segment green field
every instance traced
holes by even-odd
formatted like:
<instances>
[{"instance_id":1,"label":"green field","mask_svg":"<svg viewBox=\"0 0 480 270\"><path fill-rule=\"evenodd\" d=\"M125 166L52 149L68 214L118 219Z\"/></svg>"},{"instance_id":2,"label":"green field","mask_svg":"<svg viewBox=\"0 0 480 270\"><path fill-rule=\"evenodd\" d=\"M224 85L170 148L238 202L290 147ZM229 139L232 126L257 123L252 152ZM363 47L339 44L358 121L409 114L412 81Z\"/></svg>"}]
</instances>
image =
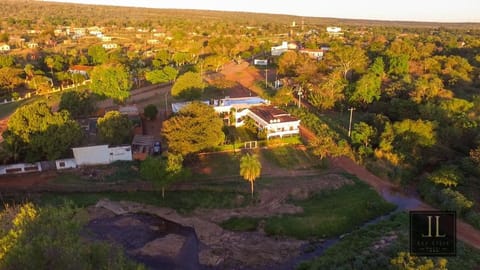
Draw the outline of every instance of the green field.
<instances>
[{"instance_id":1,"label":"green field","mask_svg":"<svg viewBox=\"0 0 480 270\"><path fill-rule=\"evenodd\" d=\"M304 213L293 215L285 215L265 218L265 230L268 235L288 236L300 239L308 239L327 238L340 235L354 229L369 220L392 211L396 207L384 201L375 191L365 184L357 181L352 185L348 185L344 186L339 189L326 191L316 194L308 199L300 201L291 201L296 205L300 206L304 209ZM256 223L250 218L236 218L228 220L222 224L223 228L234 230L251 229ZM256 220L257 224L261 219Z\"/></svg>"},{"instance_id":2,"label":"green field","mask_svg":"<svg viewBox=\"0 0 480 270\"><path fill-rule=\"evenodd\" d=\"M293 146L286 145L288 146L282 146L266 149L262 151L262 155L268 160L277 166L283 168L291 169L308 168L320 163L319 159L312 156L306 151L298 149Z\"/></svg>"}]
</instances>

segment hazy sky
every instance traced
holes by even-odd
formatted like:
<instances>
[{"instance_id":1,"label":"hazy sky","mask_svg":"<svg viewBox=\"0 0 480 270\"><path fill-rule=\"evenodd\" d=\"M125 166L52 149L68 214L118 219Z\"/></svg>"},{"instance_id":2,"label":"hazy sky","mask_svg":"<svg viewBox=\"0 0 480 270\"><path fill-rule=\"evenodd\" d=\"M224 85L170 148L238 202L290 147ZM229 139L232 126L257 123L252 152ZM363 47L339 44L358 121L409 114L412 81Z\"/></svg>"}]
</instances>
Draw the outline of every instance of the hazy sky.
<instances>
[{"instance_id":1,"label":"hazy sky","mask_svg":"<svg viewBox=\"0 0 480 270\"><path fill-rule=\"evenodd\" d=\"M249 11L265 13L278 13L304 16L373 19L394 20L433 21L442 22L480 22L480 0L365 0L333 0L329 1L315 0L295 0L291 1L285 0L50 0L52 1L63 2L131 6L165 8L222 10L237 11Z\"/></svg>"}]
</instances>

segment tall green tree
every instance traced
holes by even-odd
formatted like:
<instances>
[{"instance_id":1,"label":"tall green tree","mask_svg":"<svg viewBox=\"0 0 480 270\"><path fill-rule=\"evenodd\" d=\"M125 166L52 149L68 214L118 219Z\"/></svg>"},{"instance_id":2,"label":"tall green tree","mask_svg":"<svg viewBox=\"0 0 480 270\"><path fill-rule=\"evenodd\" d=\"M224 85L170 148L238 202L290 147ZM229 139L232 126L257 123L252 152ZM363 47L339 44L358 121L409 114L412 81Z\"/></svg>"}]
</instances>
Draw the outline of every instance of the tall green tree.
<instances>
[{"instance_id":1,"label":"tall green tree","mask_svg":"<svg viewBox=\"0 0 480 270\"><path fill-rule=\"evenodd\" d=\"M372 141L375 137L376 136L376 132L375 128L371 126L364 122L360 122L355 124L353 129L352 132L352 142L353 144L358 146L359 148L359 153L362 155L367 156L365 155L370 155L373 151L371 147Z\"/></svg>"},{"instance_id":2,"label":"tall green tree","mask_svg":"<svg viewBox=\"0 0 480 270\"><path fill-rule=\"evenodd\" d=\"M88 56L90 57L91 61L94 65L97 65L106 63L108 59L108 55L106 51L102 46L98 45L93 45L95 46L90 46L88 50Z\"/></svg>"},{"instance_id":3,"label":"tall green tree","mask_svg":"<svg viewBox=\"0 0 480 270\"><path fill-rule=\"evenodd\" d=\"M388 74L399 76L406 75L409 71L409 55L403 54L399 54L401 55L392 55L388 57Z\"/></svg>"},{"instance_id":4,"label":"tall green tree","mask_svg":"<svg viewBox=\"0 0 480 270\"><path fill-rule=\"evenodd\" d=\"M191 100L198 98L201 94L204 86L202 76L198 73L188 72L178 77L176 81L171 90L172 97L179 97Z\"/></svg>"},{"instance_id":5,"label":"tall green tree","mask_svg":"<svg viewBox=\"0 0 480 270\"><path fill-rule=\"evenodd\" d=\"M350 101L365 104L369 104L376 100L380 99L381 93L381 89L382 79L384 75L384 63L381 57L377 57L372 65L367 72L367 73L362 76L360 80L356 83L354 91L350 97Z\"/></svg>"},{"instance_id":6,"label":"tall green tree","mask_svg":"<svg viewBox=\"0 0 480 270\"><path fill-rule=\"evenodd\" d=\"M256 179L260 176L262 167L260 162L257 157L254 156L250 154L245 154L247 155L242 156L240 160L240 174L245 180L250 182L251 191L251 195L253 199L254 189L254 183Z\"/></svg>"},{"instance_id":7,"label":"tall green tree","mask_svg":"<svg viewBox=\"0 0 480 270\"><path fill-rule=\"evenodd\" d=\"M132 81L130 75L124 65L118 64L107 64L98 66L93 69L90 76L91 78L91 82L90 86L92 91L98 95L103 96L114 99L119 102L124 102L130 95L130 90L132 86Z\"/></svg>"},{"instance_id":8,"label":"tall green tree","mask_svg":"<svg viewBox=\"0 0 480 270\"><path fill-rule=\"evenodd\" d=\"M362 70L367 63L367 57L364 50L358 46L345 45L341 46L337 46L333 47L331 53L327 53L327 60L332 61L333 65L337 66L341 71L345 80L349 80L351 76L351 70L357 69Z\"/></svg>"},{"instance_id":9,"label":"tall green tree","mask_svg":"<svg viewBox=\"0 0 480 270\"><path fill-rule=\"evenodd\" d=\"M66 91L62 93L59 105L59 110L67 110L73 118L87 117L91 115L95 110L93 97L89 92L85 91L78 91L72 90L74 91Z\"/></svg>"},{"instance_id":10,"label":"tall green tree","mask_svg":"<svg viewBox=\"0 0 480 270\"><path fill-rule=\"evenodd\" d=\"M102 141L111 145L130 144L133 134L133 128L132 123L128 117L124 115L117 111L109 111L101 118L97 119L97 126L99 135Z\"/></svg>"},{"instance_id":11,"label":"tall green tree","mask_svg":"<svg viewBox=\"0 0 480 270\"><path fill-rule=\"evenodd\" d=\"M85 241L82 236L83 227L86 221L82 216L79 209L75 208L71 203L66 203L57 207L49 206L39 208L30 203L22 205L7 206L0 212L0 269L17 269L21 270L34 269L44 270L51 269L126 269L139 270L145 268L129 260L121 249L104 242L90 241Z\"/></svg>"},{"instance_id":12,"label":"tall green tree","mask_svg":"<svg viewBox=\"0 0 480 270\"><path fill-rule=\"evenodd\" d=\"M148 81L154 84L169 82L174 81L176 78L178 74L178 70L172 67L168 66L167 66L162 69L153 70L153 71L146 72L145 76L147 80Z\"/></svg>"},{"instance_id":13,"label":"tall green tree","mask_svg":"<svg viewBox=\"0 0 480 270\"><path fill-rule=\"evenodd\" d=\"M183 108L175 115L169 119L163 122L162 131L163 135L167 141L169 149L171 152L180 154L184 156L223 144L225 136L222 130L223 125L223 121L216 113L213 108L205 104L197 102L193 102Z\"/></svg>"},{"instance_id":14,"label":"tall green tree","mask_svg":"<svg viewBox=\"0 0 480 270\"><path fill-rule=\"evenodd\" d=\"M0 88L9 89L7 90L11 91L21 84L22 84L23 81L20 76L23 73L21 69L19 69L11 67L2 67L4 68L0 68Z\"/></svg>"},{"instance_id":15,"label":"tall green tree","mask_svg":"<svg viewBox=\"0 0 480 270\"><path fill-rule=\"evenodd\" d=\"M348 83L343 77L341 73L337 71L330 73L324 81L317 86L314 86L311 92L308 96L311 103L322 110L330 109L334 107L335 103L345 98L344 90Z\"/></svg>"},{"instance_id":16,"label":"tall green tree","mask_svg":"<svg viewBox=\"0 0 480 270\"><path fill-rule=\"evenodd\" d=\"M161 189L162 197L163 199L165 196L165 189L174 181L175 181L182 171L183 165L183 157L178 154L167 153L165 158L161 158L147 157L141 164L140 168L140 172L142 176L145 180L153 182L155 186L159 187Z\"/></svg>"},{"instance_id":17,"label":"tall green tree","mask_svg":"<svg viewBox=\"0 0 480 270\"><path fill-rule=\"evenodd\" d=\"M82 137L82 132L78 123L71 119L70 115L67 111L53 112L49 106L43 102L38 102L32 104L26 105L16 110L9 119L7 130L3 135L8 148L16 152L10 153L15 157L24 157L28 161L38 161L46 159L51 160L57 159L63 156L69 152L71 147L78 145Z\"/></svg>"}]
</instances>

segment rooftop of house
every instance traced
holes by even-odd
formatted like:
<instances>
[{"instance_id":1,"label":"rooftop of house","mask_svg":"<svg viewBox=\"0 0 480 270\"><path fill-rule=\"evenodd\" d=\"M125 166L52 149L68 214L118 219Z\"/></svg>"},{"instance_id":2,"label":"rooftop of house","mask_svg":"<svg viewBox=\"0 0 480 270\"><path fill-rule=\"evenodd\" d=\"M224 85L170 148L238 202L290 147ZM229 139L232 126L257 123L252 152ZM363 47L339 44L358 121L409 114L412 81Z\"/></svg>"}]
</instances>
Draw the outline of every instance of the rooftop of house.
<instances>
[{"instance_id":1,"label":"rooftop of house","mask_svg":"<svg viewBox=\"0 0 480 270\"><path fill-rule=\"evenodd\" d=\"M290 115L290 114L276 107L272 106L254 106L256 107L251 107L249 110L256 115L268 123L281 123L298 121L299 119Z\"/></svg>"}]
</instances>

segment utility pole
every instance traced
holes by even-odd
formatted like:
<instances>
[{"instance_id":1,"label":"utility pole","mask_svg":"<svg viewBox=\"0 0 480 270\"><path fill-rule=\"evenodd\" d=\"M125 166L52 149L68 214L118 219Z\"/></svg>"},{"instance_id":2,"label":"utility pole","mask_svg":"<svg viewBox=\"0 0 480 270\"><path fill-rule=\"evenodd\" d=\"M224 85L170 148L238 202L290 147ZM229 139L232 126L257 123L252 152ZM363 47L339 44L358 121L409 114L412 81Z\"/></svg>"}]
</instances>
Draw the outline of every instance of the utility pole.
<instances>
[{"instance_id":1,"label":"utility pole","mask_svg":"<svg viewBox=\"0 0 480 270\"><path fill-rule=\"evenodd\" d=\"M268 88L268 77L267 76L268 72L268 68L266 68L265 71L265 88Z\"/></svg>"},{"instance_id":2,"label":"utility pole","mask_svg":"<svg viewBox=\"0 0 480 270\"><path fill-rule=\"evenodd\" d=\"M356 109L352 107L348 109L350 112L350 119L349 123L348 136L349 138L351 135L351 131L352 121L353 111Z\"/></svg>"},{"instance_id":3,"label":"utility pole","mask_svg":"<svg viewBox=\"0 0 480 270\"><path fill-rule=\"evenodd\" d=\"M167 117L167 109L168 107L167 102L167 98L168 92L166 92L164 96L165 98L165 117Z\"/></svg>"},{"instance_id":4,"label":"utility pole","mask_svg":"<svg viewBox=\"0 0 480 270\"><path fill-rule=\"evenodd\" d=\"M302 107L301 106L301 99L303 92L303 90L301 86L298 88L297 96L298 94L298 108Z\"/></svg>"}]
</instances>

